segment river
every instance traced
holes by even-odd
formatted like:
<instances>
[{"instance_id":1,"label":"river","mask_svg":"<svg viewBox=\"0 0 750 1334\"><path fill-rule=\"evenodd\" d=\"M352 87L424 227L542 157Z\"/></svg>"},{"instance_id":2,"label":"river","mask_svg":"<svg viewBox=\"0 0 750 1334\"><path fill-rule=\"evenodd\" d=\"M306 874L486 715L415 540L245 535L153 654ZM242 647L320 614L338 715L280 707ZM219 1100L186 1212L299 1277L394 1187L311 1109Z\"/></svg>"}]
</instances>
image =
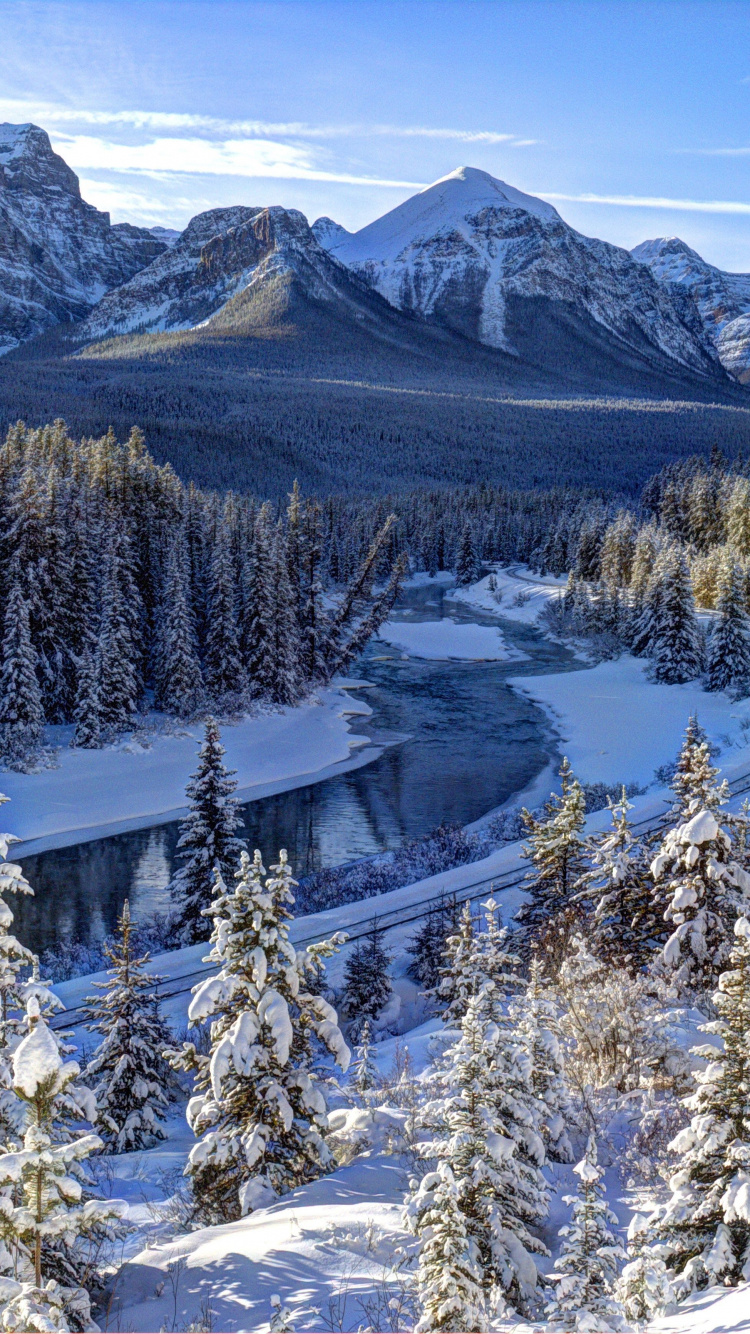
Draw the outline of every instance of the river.
<instances>
[{"instance_id":1,"label":"river","mask_svg":"<svg viewBox=\"0 0 750 1334\"><path fill-rule=\"evenodd\" d=\"M352 728L386 745L380 757L361 768L242 806L243 834L251 848L260 847L266 865L285 846L296 875L362 858L424 834L442 822L470 823L528 786L556 754L554 737L543 711L508 687L507 677L574 669L579 665L570 651L545 639L535 627L482 613L445 599L445 585L434 583L406 589L391 619L432 620L445 617L501 626L506 642L525 655L521 660L493 662L428 661L408 656L377 639L371 643L351 673L369 683L356 691L373 708L372 716L356 720ZM61 940L94 941L111 931L126 896L135 917L168 910L170 881L179 829L176 821L25 857L23 868L35 891L34 898L19 896L13 907L16 933L38 953Z\"/></svg>"}]
</instances>

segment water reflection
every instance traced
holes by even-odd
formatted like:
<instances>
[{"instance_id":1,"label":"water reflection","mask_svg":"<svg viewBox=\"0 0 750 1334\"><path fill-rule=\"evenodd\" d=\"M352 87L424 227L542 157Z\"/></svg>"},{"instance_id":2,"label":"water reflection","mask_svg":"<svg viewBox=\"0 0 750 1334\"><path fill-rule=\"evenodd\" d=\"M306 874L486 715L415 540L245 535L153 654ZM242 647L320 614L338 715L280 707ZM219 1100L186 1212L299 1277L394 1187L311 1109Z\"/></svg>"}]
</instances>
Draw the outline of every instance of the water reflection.
<instances>
[{"instance_id":1,"label":"water reflection","mask_svg":"<svg viewBox=\"0 0 750 1334\"><path fill-rule=\"evenodd\" d=\"M359 721L360 730L371 736L407 736L407 740L387 748L377 762L313 785L250 803L242 808L249 847L259 847L267 863L284 846L298 874L367 856L425 833L443 820L466 824L530 783L548 760L551 747L548 725L542 711L507 687L507 676L576 667L568 650L548 643L533 628L505 621L506 638L527 655L526 660L507 663L451 663L406 659L383 643L371 644L356 669L371 684L360 692L374 710L373 718ZM136 916L166 909L179 826L170 823L24 858L24 869L36 891L34 899L22 898L14 907L19 937L38 951L61 939L91 941L110 931L126 896ZM434 619L442 614L442 596L434 585L411 592L401 613L411 619ZM490 618L462 613L451 603L447 613L492 623Z\"/></svg>"}]
</instances>

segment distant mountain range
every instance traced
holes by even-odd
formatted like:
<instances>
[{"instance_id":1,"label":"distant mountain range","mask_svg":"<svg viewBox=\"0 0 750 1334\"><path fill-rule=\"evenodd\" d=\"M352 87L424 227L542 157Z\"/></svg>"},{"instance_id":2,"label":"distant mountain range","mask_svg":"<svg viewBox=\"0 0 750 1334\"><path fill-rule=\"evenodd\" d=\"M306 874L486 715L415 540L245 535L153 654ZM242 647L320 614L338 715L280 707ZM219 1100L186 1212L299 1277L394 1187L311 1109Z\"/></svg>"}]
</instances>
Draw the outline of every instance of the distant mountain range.
<instances>
[{"instance_id":1,"label":"distant mountain range","mask_svg":"<svg viewBox=\"0 0 750 1334\"><path fill-rule=\"evenodd\" d=\"M730 412L722 431L739 448L750 444L750 276L723 274L676 239L646 242L632 253L574 231L550 205L471 167L460 168L353 235L327 217L309 226L302 213L277 206L217 208L194 217L184 231L117 224L81 199L77 178L37 126L0 126L0 353L0 425L21 417L32 422L63 414L74 429L90 432L142 422L155 449L201 481L247 485L251 463L266 488L287 486L295 472L319 488L472 480L502 466L509 482L576 481L634 486L645 467L716 438L716 413L694 409L676 424L673 405L724 404ZM383 441L394 445L385 476Z\"/></svg>"}]
</instances>

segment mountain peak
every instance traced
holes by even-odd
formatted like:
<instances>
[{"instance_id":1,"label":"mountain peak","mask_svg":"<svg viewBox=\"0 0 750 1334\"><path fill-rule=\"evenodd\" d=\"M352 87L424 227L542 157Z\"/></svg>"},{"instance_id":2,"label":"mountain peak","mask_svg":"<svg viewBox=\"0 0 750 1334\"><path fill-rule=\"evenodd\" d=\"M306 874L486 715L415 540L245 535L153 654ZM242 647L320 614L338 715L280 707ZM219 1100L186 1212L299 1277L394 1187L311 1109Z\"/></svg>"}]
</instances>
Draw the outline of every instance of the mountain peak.
<instances>
[{"instance_id":1,"label":"mountain peak","mask_svg":"<svg viewBox=\"0 0 750 1334\"><path fill-rule=\"evenodd\" d=\"M560 221L560 215L552 205L537 197L525 193L483 170L468 166L461 166L422 190L416 198L422 198L436 194L447 201L459 201L469 207L498 207L518 209L549 221Z\"/></svg>"}]
</instances>

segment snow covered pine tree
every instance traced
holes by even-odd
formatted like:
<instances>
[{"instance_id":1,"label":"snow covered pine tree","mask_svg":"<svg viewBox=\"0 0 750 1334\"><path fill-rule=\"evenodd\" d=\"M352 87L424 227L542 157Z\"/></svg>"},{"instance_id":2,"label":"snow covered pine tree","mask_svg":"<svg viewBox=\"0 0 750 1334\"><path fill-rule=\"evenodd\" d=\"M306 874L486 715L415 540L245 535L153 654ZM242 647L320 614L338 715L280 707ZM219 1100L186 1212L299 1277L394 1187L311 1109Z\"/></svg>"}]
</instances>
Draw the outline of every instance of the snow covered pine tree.
<instances>
[{"instance_id":1,"label":"snow covered pine tree","mask_svg":"<svg viewBox=\"0 0 750 1334\"><path fill-rule=\"evenodd\" d=\"M118 924L118 939L114 946L105 945L105 952L111 964L107 981L96 984L102 995L86 998L88 1028L104 1036L83 1074L87 1084L94 1087L98 1110L100 1132L106 1144L118 1153L142 1149L166 1137L161 1125L169 1102L173 1074L162 1053L171 1041L171 1034L159 1014L155 986L163 979L143 971L150 955L139 957L132 952L130 906L126 899Z\"/></svg>"},{"instance_id":2,"label":"snow covered pine tree","mask_svg":"<svg viewBox=\"0 0 750 1334\"><path fill-rule=\"evenodd\" d=\"M421 1157L450 1166L453 1182L439 1172L429 1172L421 1183L413 1181L405 1204L408 1227L420 1238L423 1249L430 1245L435 1212L446 1190L455 1183L455 1209L464 1219L462 1226L476 1249L460 1248L454 1282L465 1287L467 1278L481 1282L490 1315L501 1319L532 1312L536 1299L537 1271L531 1254L547 1251L531 1229L545 1217L548 1206L547 1187L540 1170L545 1150L535 1130L528 1066L508 1028L487 1017L487 1010L496 1008L493 983L487 982L479 994L470 999L457 1041L446 1050L432 1077L433 1094L420 1113L420 1125L433 1135L418 1146ZM425 1269L425 1286L433 1281Z\"/></svg>"},{"instance_id":3,"label":"snow covered pine tree","mask_svg":"<svg viewBox=\"0 0 750 1334\"><path fill-rule=\"evenodd\" d=\"M326 1106L318 1077L313 1068L313 1038L346 1070L351 1056L338 1027L336 1013L324 998L308 990L309 980L318 976L323 961L339 946L336 938L297 952L289 940L290 909L293 903L291 871L284 850L268 878L257 851L253 863L243 852L234 888L227 891L219 879L212 907L214 927L208 960L218 965L219 972L197 987L188 1012L191 1026L210 1021L211 1055L203 1056L191 1042L170 1057L175 1067L195 1072L197 1092L188 1105L187 1118L198 1141L191 1152L186 1171L192 1182L197 1218L210 1224L232 1221L325 1172L332 1160L326 1137Z\"/></svg>"},{"instance_id":4,"label":"snow covered pine tree","mask_svg":"<svg viewBox=\"0 0 750 1334\"><path fill-rule=\"evenodd\" d=\"M245 844L234 835L242 823L234 793L236 786L232 772L223 765L224 752L217 723L210 717L206 722L204 740L199 753L199 766L185 789L190 802L189 813L181 824L177 856L184 863L173 877L170 892L175 905L174 932L181 944L189 944L210 938L210 915L205 912L211 905L216 869L225 882L231 882Z\"/></svg>"},{"instance_id":5,"label":"snow covered pine tree","mask_svg":"<svg viewBox=\"0 0 750 1334\"><path fill-rule=\"evenodd\" d=\"M13 1275L0 1278L3 1303L0 1328L8 1330L35 1329L65 1330L90 1328L89 1294L82 1288L66 1289L46 1279L43 1270L43 1245L63 1238L69 1246L83 1230L113 1225L127 1210L123 1200L81 1200L81 1186L70 1169L104 1146L98 1136L91 1133L72 1138L62 1124L75 1107L79 1116L93 1122L96 1118L96 1104L92 1092L74 1083L80 1072L77 1063L63 1060L56 1037L39 1014L38 1002L33 997L28 1004L28 1032L14 1051L12 1059L13 1092L27 1107L27 1122L21 1150L0 1152L0 1189L3 1207L0 1219L0 1265ZM36 1322L24 1326L24 1318Z\"/></svg>"},{"instance_id":6,"label":"snow covered pine tree","mask_svg":"<svg viewBox=\"0 0 750 1334\"><path fill-rule=\"evenodd\" d=\"M351 1035L358 1037L365 1022L369 1021L370 1027L383 1010L392 992L392 985L389 973L391 957L383 944L381 931L375 923L365 939L356 943L346 961L343 991L341 997L341 1010L351 1020Z\"/></svg>"},{"instance_id":7,"label":"snow covered pine tree","mask_svg":"<svg viewBox=\"0 0 750 1334\"><path fill-rule=\"evenodd\" d=\"M623 1308L614 1295L619 1263L627 1257L610 1229L618 1220L607 1204L601 1182L604 1172L597 1164L596 1142L591 1134L584 1158L573 1168L580 1181L578 1195L563 1197L573 1208L571 1222L559 1230L563 1240L562 1252L554 1264L555 1296L546 1308L550 1329L570 1331L596 1331L602 1334L622 1328Z\"/></svg>"},{"instance_id":8,"label":"snow covered pine tree","mask_svg":"<svg viewBox=\"0 0 750 1334\"><path fill-rule=\"evenodd\" d=\"M521 925L527 952L535 943L546 968L553 972L559 964L571 935L578 924L580 912L574 901L576 889L586 868L584 843L581 837L585 819L585 798L578 780L574 778L568 758L564 758L559 773L561 784L560 794L553 793L545 807L545 818L539 819L526 809L521 812L529 841L522 854L533 864L528 874L526 891L530 900L515 916Z\"/></svg>"},{"instance_id":9,"label":"snow covered pine tree","mask_svg":"<svg viewBox=\"0 0 750 1334\"><path fill-rule=\"evenodd\" d=\"M727 970L721 974L713 1001L719 1017L701 1027L721 1040L722 1048L707 1044L694 1050L708 1064L696 1074L697 1090L683 1101L692 1115L690 1125L678 1134L670 1147L681 1156L680 1166L670 1180L671 1198L665 1207L656 1211L649 1220L649 1239L666 1263L678 1298L715 1283L731 1286L750 1280L750 920L741 916L734 926L734 943Z\"/></svg>"}]
</instances>

